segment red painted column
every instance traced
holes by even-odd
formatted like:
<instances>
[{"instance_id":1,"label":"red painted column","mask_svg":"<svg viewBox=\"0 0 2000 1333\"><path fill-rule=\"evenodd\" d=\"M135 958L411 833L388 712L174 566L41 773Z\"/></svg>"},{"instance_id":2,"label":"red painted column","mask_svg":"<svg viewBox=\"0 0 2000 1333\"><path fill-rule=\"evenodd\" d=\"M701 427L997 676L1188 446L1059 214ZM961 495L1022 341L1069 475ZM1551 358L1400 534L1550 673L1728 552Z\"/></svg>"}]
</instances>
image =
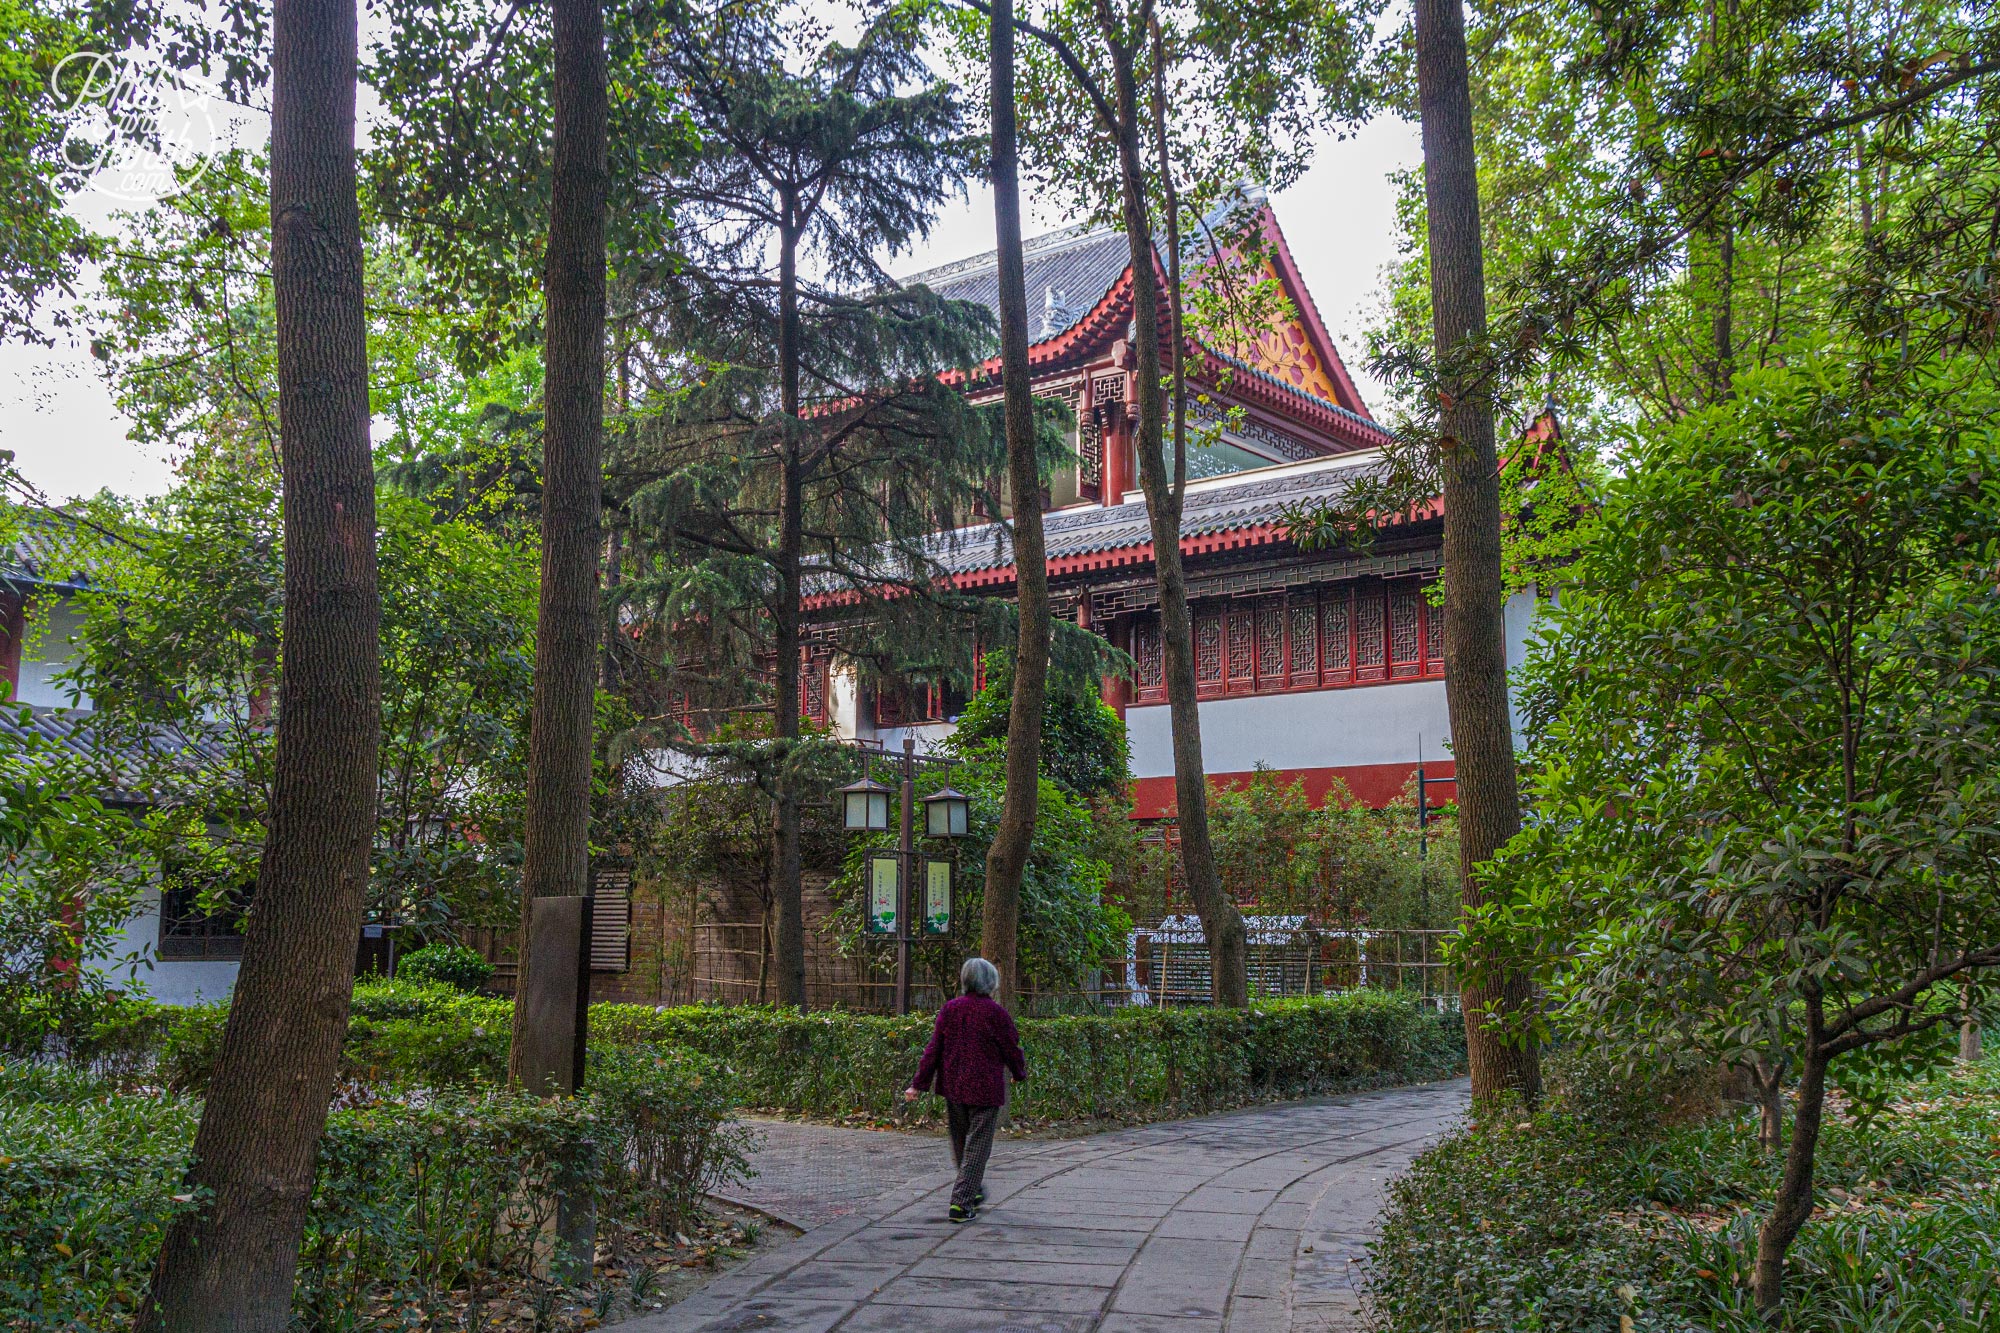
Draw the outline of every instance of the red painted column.
<instances>
[{"instance_id":1,"label":"red painted column","mask_svg":"<svg viewBox=\"0 0 2000 1333\"><path fill-rule=\"evenodd\" d=\"M1101 697L1116 710L1122 721L1131 700L1131 682L1120 676L1105 676L1101 682ZM1120 615L1112 619L1105 636L1112 645L1130 654L1132 650L1132 619L1130 615Z\"/></svg>"},{"instance_id":2,"label":"red painted column","mask_svg":"<svg viewBox=\"0 0 2000 1333\"><path fill-rule=\"evenodd\" d=\"M25 635L25 599L20 593L0 593L0 671L4 671L8 689L8 701L18 700L23 642Z\"/></svg>"},{"instance_id":3,"label":"red painted column","mask_svg":"<svg viewBox=\"0 0 2000 1333\"><path fill-rule=\"evenodd\" d=\"M1122 402L1112 402L1105 405L1101 447L1103 452L1101 497L1103 505L1114 506L1122 503L1124 493L1132 484L1132 471L1130 465L1130 432Z\"/></svg>"}]
</instances>

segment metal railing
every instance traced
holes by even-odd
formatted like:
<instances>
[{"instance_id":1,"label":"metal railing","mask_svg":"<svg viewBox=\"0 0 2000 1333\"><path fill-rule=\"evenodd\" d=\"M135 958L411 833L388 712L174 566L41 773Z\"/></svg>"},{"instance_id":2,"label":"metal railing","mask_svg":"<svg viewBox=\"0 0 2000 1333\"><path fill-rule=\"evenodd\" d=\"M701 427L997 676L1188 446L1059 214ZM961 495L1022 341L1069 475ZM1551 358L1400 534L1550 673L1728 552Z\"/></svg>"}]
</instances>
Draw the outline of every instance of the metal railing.
<instances>
[{"instance_id":1,"label":"metal railing","mask_svg":"<svg viewBox=\"0 0 2000 1333\"><path fill-rule=\"evenodd\" d=\"M1253 928L1246 966L1252 997L1269 998L1334 994L1363 988L1404 992L1449 1008L1457 1003L1457 981L1440 956L1446 930L1364 930L1289 924L1279 930ZM1125 957L1102 960L1083 986L1065 988L1026 987L1018 1005L1024 1017L1132 1006L1191 1006L1211 1003L1212 989L1209 951L1199 934L1167 922L1135 929ZM687 1000L742 1005L775 1001L776 988L765 925L750 923L697 923ZM886 949L848 956L812 949L807 956L806 996L810 1007L886 1013L894 1010L894 960ZM911 989L914 1009L934 1009L948 995L943 987L919 981Z\"/></svg>"},{"instance_id":2,"label":"metal railing","mask_svg":"<svg viewBox=\"0 0 2000 1333\"><path fill-rule=\"evenodd\" d=\"M1406 991L1433 1003L1456 1004L1457 980L1441 957L1444 940L1455 932L1443 930L1334 928L1301 923L1259 932L1253 927L1246 965L1251 996L1263 998L1321 995L1364 989ZM1209 949L1198 933L1169 923L1135 929L1126 965L1129 1002L1168 1005L1202 1005L1212 1002L1212 973Z\"/></svg>"}]
</instances>

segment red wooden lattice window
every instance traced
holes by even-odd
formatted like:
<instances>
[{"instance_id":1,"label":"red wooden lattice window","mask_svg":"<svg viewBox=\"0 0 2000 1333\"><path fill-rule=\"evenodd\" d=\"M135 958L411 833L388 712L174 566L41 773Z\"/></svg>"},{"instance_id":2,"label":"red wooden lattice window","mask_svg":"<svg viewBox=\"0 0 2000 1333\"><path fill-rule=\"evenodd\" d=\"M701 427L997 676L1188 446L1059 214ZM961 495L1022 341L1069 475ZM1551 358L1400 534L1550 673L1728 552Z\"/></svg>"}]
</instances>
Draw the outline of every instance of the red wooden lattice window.
<instances>
[{"instance_id":1,"label":"red wooden lattice window","mask_svg":"<svg viewBox=\"0 0 2000 1333\"><path fill-rule=\"evenodd\" d=\"M1198 685L1220 687L1223 679L1222 652L1222 633L1220 611L1211 611L1196 616L1193 631L1197 681Z\"/></svg>"},{"instance_id":2,"label":"red wooden lattice window","mask_svg":"<svg viewBox=\"0 0 2000 1333\"><path fill-rule=\"evenodd\" d=\"M1286 684L1286 629L1284 604L1282 599L1274 598L1262 602L1257 609L1257 633L1258 679L1267 685L1280 686Z\"/></svg>"},{"instance_id":3,"label":"red wooden lattice window","mask_svg":"<svg viewBox=\"0 0 2000 1333\"><path fill-rule=\"evenodd\" d=\"M1389 585L1389 651L1392 673L1397 678L1414 677L1421 671L1421 594L1415 582L1410 580L1402 580Z\"/></svg>"},{"instance_id":4,"label":"red wooden lattice window","mask_svg":"<svg viewBox=\"0 0 2000 1333\"><path fill-rule=\"evenodd\" d=\"M1134 654L1138 687L1142 692L1163 690L1164 680L1160 624L1154 619L1149 619L1136 625L1134 633Z\"/></svg>"},{"instance_id":5,"label":"red wooden lattice window","mask_svg":"<svg viewBox=\"0 0 2000 1333\"><path fill-rule=\"evenodd\" d=\"M1290 621L1290 678L1293 684L1306 685L1317 683L1319 667L1319 611L1312 597L1292 600L1289 607Z\"/></svg>"},{"instance_id":6,"label":"red wooden lattice window","mask_svg":"<svg viewBox=\"0 0 2000 1333\"><path fill-rule=\"evenodd\" d=\"M1374 681L1386 678L1385 606L1382 586L1378 585L1365 585L1357 591L1354 601L1355 639L1355 680L1360 681Z\"/></svg>"},{"instance_id":7,"label":"red wooden lattice window","mask_svg":"<svg viewBox=\"0 0 2000 1333\"><path fill-rule=\"evenodd\" d=\"M822 727L828 724L827 688L828 658L809 649L802 649L800 660L800 716Z\"/></svg>"},{"instance_id":8,"label":"red wooden lattice window","mask_svg":"<svg viewBox=\"0 0 2000 1333\"><path fill-rule=\"evenodd\" d=\"M1429 605L1421 585L1412 578L1389 581L1370 580L1333 588L1198 607L1193 616L1198 689L1204 698L1440 676L1443 672L1441 613ZM1146 617L1134 625L1133 652L1137 665L1136 703L1153 703L1165 700L1162 630L1156 617Z\"/></svg>"},{"instance_id":9,"label":"red wooden lattice window","mask_svg":"<svg viewBox=\"0 0 2000 1333\"><path fill-rule=\"evenodd\" d=\"M1254 633L1254 608L1250 603L1236 602L1227 606L1228 650L1228 680L1232 688L1254 681L1256 675L1253 643Z\"/></svg>"},{"instance_id":10,"label":"red wooden lattice window","mask_svg":"<svg viewBox=\"0 0 2000 1333\"><path fill-rule=\"evenodd\" d=\"M1327 683L1345 683L1352 678L1353 655L1351 592L1343 588L1327 591L1322 596L1321 607L1322 615L1321 652L1323 667L1323 680Z\"/></svg>"}]
</instances>

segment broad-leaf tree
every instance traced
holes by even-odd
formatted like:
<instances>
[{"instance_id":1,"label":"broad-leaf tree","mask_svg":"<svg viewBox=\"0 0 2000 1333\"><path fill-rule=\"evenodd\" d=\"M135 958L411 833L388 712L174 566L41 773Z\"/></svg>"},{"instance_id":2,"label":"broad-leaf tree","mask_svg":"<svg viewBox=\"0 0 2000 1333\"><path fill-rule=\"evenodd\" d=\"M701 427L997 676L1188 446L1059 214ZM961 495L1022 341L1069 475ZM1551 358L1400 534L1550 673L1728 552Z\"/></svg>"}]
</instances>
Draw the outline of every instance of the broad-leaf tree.
<instances>
[{"instance_id":1,"label":"broad-leaf tree","mask_svg":"<svg viewBox=\"0 0 2000 1333\"><path fill-rule=\"evenodd\" d=\"M1321 110L1356 113L1355 80L1369 6L1118 5L1110 0L1063 0L1014 10L1014 24L1026 37L1019 98L1027 130L1022 147L1028 174L1095 217L1119 221L1128 239L1133 275L1138 467L1152 532L1161 604L1164 673L1171 712L1178 818L1185 877L1210 945L1218 1002L1247 1004L1247 944L1240 914L1221 892L1210 843L1189 613L1179 543L1187 454L1187 381L1182 364L1192 275L1182 273L1183 251L1198 252L1211 274L1222 271L1226 254L1249 245L1251 233L1235 227L1219 238L1197 235L1196 220L1245 183L1280 186L1303 168L1302 131ZM990 17L998 11L981 0L968 0L969 8ZM1230 304L1216 299L1206 308L1218 314ZM960 28L984 36L984 23ZM1211 296L1229 290L1216 281Z\"/></svg>"},{"instance_id":2,"label":"broad-leaf tree","mask_svg":"<svg viewBox=\"0 0 2000 1333\"><path fill-rule=\"evenodd\" d=\"M1019 619L1007 730L1006 779L1002 811L988 852L982 906L981 951L1000 971L1000 1002L1010 1005L1017 991L1017 949L1021 886L1035 834L1050 631L1046 552L1040 503L1040 476L1028 351L1028 317L1021 227L1018 118L1013 0L995 0L988 20L989 94L992 130L991 181L994 196L1001 377L1006 436L1008 491L1012 498L1011 537Z\"/></svg>"},{"instance_id":3,"label":"broad-leaf tree","mask_svg":"<svg viewBox=\"0 0 2000 1333\"><path fill-rule=\"evenodd\" d=\"M527 1063L537 1043L529 1028L537 1015L568 1008L555 993L546 993L531 966L534 900L544 897L583 897L589 890L593 724L601 633L599 586L605 359L608 98L602 0L556 0L554 5L550 207L543 284L543 460L540 510L541 570L526 801L517 984L509 1078L518 1085L547 1077Z\"/></svg>"},{"instance_id":4,"label":"broad-leaf tree","mask_svg":"<svg viewBox=\"0 0 2000 1333\"><path fill-rule=\"evenodd\" d=\"M1436 440L1444 521L1443 553L1445 679L1459 811L1461 895L1468 909L1478 905L1477 868L1520 830L1520 808L1508 692L1501 545L1502 520L1493 400L1479 381L1487 315L1477 171L1461 0L1416 0L1415 22L1432 308L1432 349L1438 364L1439 429ZM1530 998L1526 976L1513 969L1469 974L1462 990L1473 1095L1484 1099L1511 1088L1532 1099L1539 1094L1539 1063L1530 1040L1506 1041L1492 1022L1526 1008Z\"/></svg>"},{"instance_id":5,"label":"broad-leaf tree","mask_svg":"<svg viewBox=\"0 0 2000 1333\"><path fill-rule=\"evenodd\" d=\"M1996 384L1971 361L1914 371L1795 351L1791 367L1737 374L1735 396L1650 435L1607 501L1601 531L1576 568L1531 660L1526 691L1533 820L1493 869L1498 895L1473 909L1471 958L1528 954L1548 990L1553 1021L1574 1038L1644 1060L1688 1052L1757 1069L1775 1118L1780 1077L1796 1077L1797 1103L1772 1205L1757 1234L1756 1301L1767 1312L1781 1302L1784 1253L1813 1209L1814 1160L1830 1082L1861 1083L1867 1061L1944 1043L1963 1005L1959 987L2000 963L2000 672L1992 648L2000 639L2000 445L1991 426Z\"/></svg>"}]
</instances>

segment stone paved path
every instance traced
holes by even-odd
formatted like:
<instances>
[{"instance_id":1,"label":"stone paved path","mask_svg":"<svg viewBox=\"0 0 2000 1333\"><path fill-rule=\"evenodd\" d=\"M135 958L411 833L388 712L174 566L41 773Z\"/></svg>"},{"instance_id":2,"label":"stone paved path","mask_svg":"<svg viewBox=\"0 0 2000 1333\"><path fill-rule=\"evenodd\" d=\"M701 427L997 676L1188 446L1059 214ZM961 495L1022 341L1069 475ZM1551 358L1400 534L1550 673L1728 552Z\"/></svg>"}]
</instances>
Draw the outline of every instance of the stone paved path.
<instances>
[{"instance_id":1,"label":"stone paved path","mask_svg":"<svg viewBox=\"0 0 2000 1333\"><path fill-rule=\"evenodd\" d=\"M976 1223L955 1227L943 1222L950 1173L939 1170L892 1190L726 1275L664 1314L624 1325L622 1333L1320 1333L1353 1326L1356 1267L1390 1178L1464 1111L1467 1087L1461 1081L1275 1106L1068 1141L999 1144L988 1177L989 1203ZM942 1157L943 1143L923 1141Z\"/></svg>"},{"instance_id":2,"label":"stone paved path","mask_svg":"<svg viewBox=\"0 0 2000 1333\"><path fill-rule=\"evenodd\" d=\"M776 1120L753 1119L745 1121L756 1138L750 1154L757 1174L725 1192L730 1201L746 1203L804 1230L846 1217L892 1189L936 1172L949 1157L948 1141L940 1135L852 1129Z\"/></svg>"}]
</instances>

